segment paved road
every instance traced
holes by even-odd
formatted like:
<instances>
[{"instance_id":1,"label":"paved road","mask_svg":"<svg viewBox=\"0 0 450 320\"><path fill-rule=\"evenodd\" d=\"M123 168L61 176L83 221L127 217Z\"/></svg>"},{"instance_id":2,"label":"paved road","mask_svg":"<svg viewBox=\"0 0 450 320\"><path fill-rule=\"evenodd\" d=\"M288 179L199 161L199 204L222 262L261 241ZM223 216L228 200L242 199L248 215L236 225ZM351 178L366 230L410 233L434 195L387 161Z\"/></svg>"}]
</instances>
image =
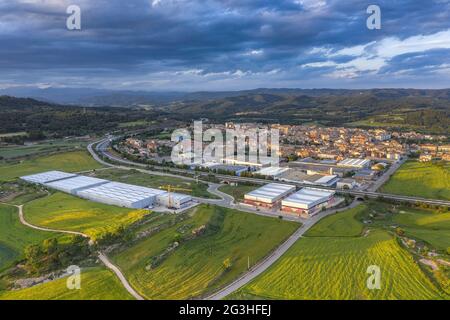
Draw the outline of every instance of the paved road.
<instances>
[{"instance_id":1,"label":"paved road","mask_svg":"<svg viewBox=\"0 0 450 320\"><path fill-rule=\"evenodd\" d=\"M126 290L134 297L138 300L144 300L144 298L137 293L131 286L128 282L123 274L118 267L111 262L105 254L99 251L98 256L99 260L109 269L114 272L119 279ZM85 238L91 238L86 234L82 234L84 233L79 232L64 230L45 228L41 227L31 224L25 220L23 209L23 205L14 205L14 207L18 208L19 212L19 218L21 223L26 226L36 230L51 232L77 235L81 236ZM90 240L90 246L94 243Z\"/></svg>"},{"instance_id":2,"label":"paved road","mask_svg":"<svg viewBox=\"0 0 450 320\"><path fill-rule=\"evenodd\" d=\"M248 283L268 269L274 263L309 229L321 219L325 217L356 206L360 203L355 200L350 206L336 210L328 210L317 215L309 219L303 219L295 217L290 218L302 222L302 226L286 241L282 244L272 253L250 269L250 270L227 286L221 289L217 292L207 297L206 299L215 300L222 299L226 297ZM219 196L222 200L210 200L200 199L203 201L221 206L240 210L262 215L274 215L269 213L249 208L243 208L235 204L232 197L218 190L221 185L214 184L210 184L208 191ZM349 190L339 192L348 193L356 196L377 198L381 196L386 198L414 202L421 202L444 205L450 206L450 202L431 199L423 199L415 197L400 196L388 194L379 193L372 191L357 191ZM97 145L97 150L110 159L118 162L141 167L146 165L136 163L113 156L106 152L106 149L109 144L109 140L103 140ZM262 184L268 183L267 180L216 175L216 177L228 180L245 181L250 181ZM390 168L381 181L373 186L373 190L377 189L400 167L401 163L397 163ZM106 165L112 166L99 158L90 144L88 148L90 152L97 161Z\"/></svg>"},{"instance_id":3,"label":"paved road","mask_svg":"<svg viewBox=\"0 0 450 320\"><path fill-rule=\"evenodd\" d=\"M368 188L367 191L375 192L376 191L385 183L389 180L392 175L400 168L403 163L407 161L408 157L404 157L401 161L398 161L391 165L391 167L379 178L375 181L373 185Z\"/></svg>"},{"instance_id":4,"label":"paved road","mask_svg":"<svg viewBox=\"0 0 450 320\"><path fill-rule=\"evenodd\" d=\"M358 197L368 197L374 199L381 197L393 200L415 203L424 203L434 205L450 206L450 201L423 198L419 197L406 196L391 194L377 192L369 190L368 191L350 190L338 190L321 186L316 186L299 183L288 183L300 187L311 187L311 186L322 189L334 190L342 194L349 194ZM144 164L136 163L128 160L122 159L114 155L109 154L106 150L110 143L110 139L104 139L98 142L97 149L101 154L113 161L139 167L148 167ZM272 181L262 179L234 176L215 174L216 178L230 181L245 182L250 182L263 185ZM389 175L384 175L382 181L376 184L373 188L378 189L401 164L394 165L389 170ZM100 159L94 151L91 143L88 147L89 152L91 153L96 160L105 165L112 166L112 165ZM187 173L192 174L192 171L174 168L170 168L171 172L183 174ZM155 168L166 169L162 167L154 166ZM199 175L204 175L207 173L199 173ZM182 175L176 177L182 178Z\"/></svg>"},{"instance_id":5,"label":"paved road","mask_svg":"<svg viewBox=\"0 0 450 320\"><path fill-rule=\"evenodd\" d=\"M275 251L251 268L250 270L230 284L211 295L206 298L206 300L218 300L223 299L245 285L264 272L284 254L298 239L302 237L304 233L320 220L325 217L336 213L345 210L352 208L360 204L357 200L350 205L350 206L336 210L328 210L304 221L303 225L286 241L278 247Z\"/></svg>"},{"instance_id":6,"label":"paved road","mask_svg":"<svg viewBox=\"0 0 450 320\"><path fill-rule=\"evenodd\" d=\"M282 216L284 220L298 222L303 222L306 220L292 214L288 214L274 210L271 210L260 208L257 209L251 206L247 206L236 203L234 197L219 190L222 185L218 184L210 184L208 191L213 194L221 198L222 199L208 199L193 197L193 199L199 202L204 203L215 205L231 209L239 210L240 211L267 217L273 217L271 218Z\"/></svg>"},{"instance_id":7,"label":"paved road","mask_svg":"<svg viewBox=\"0 0 450 320\"><path fill-rule=\"evenodd\" d=\"M231 196L219 190L222 185L205 181L198 180L209 185L207 191L219 197L221 199L209 199L197 197L191 197L195 200L201 203L205 203L242 211L268 217L277 217L281 215L286 220L290 221L303 222L301 218L287 214L261 209L257 209L247 206L243 206L235 203L235 199ZM88 146L88 150L96 161L110 168L115 168L125 170L136 170L142 173L146 174L162 176L173 177L190 181L198 181L194 178L181 175L175 175L169 173L129 167L122 165L113 164L106 162L100 158L94 150L94 142ZM107 153L104 155L120 163L124 163L135 164L127 160L121 159ZM103 141L98 144L96 149L99 152L105 151L106 146L110 141ZM138 164L142 167L147 167L146 165Z\"/></svg>"}]
</instances>

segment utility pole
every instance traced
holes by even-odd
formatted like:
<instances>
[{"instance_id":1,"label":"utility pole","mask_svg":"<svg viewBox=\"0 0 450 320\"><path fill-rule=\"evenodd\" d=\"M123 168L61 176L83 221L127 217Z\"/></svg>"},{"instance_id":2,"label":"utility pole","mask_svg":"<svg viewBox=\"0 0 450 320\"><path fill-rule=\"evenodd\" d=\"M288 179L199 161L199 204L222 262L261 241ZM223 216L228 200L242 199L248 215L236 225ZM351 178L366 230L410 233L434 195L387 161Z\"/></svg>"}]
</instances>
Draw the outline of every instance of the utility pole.
<instances>
[{"instance_id":1,"label":"utility pole","mask_svg":"<svg viewBox=\"0 0 450 320\"><path fill-rule=\"evenodd\" d=\"M248 270L250 270L250 258L248 255Z\"/></svg>"}]
</instances>

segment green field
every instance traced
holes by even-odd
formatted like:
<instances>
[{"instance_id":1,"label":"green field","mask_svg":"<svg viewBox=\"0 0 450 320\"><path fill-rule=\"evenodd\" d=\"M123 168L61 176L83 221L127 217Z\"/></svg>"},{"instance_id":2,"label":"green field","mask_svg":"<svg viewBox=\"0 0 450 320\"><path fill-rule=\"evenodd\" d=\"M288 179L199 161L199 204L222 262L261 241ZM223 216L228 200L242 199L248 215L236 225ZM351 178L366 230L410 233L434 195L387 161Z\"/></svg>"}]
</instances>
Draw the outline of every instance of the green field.
<instances>
[{"instance_id":1,"label":"green field","mask_svg":"<svg viewBox=\"0 0 450 320\"><path fill-rule=\"evenodd\" d=\"M154 121L141 120L137 120L137 121L126 122L122 123L119 124L119 128L127 128L142 127L151 125Z\"/></svg>"},{"instance_id":2,"label":"green field","mask_svg":"<svg viewBox=\"0 0 450 320\"><path fill-rule=\"evenodd\" d=\"M25 205L24 210L25 216L28 222L40 226L50 228L65 230L82 232L87 234L95 240L105 233L117 230L121 226L126 226L140 219L148 213L148 210L135 210L102 204L85 200L63 193L55 193L50 196L32 201Z\"/></svg>"},{"instance_id":3,"label":"green field","mask_svg":"<svg viewBox=\"0 0 450 320\"><path fill-rule=\"evenodd\" d=\"M219 207L202 205L192 210L192 217L176 224L140 241L136 244L113 257L130 282L141 294L150 299L183 299L201 296L230 282L247 269L248 258L252 265L265 256L299 227L297 223L283 221L278 219L264 217ZM166 256L160 264L147 270L153 258L159 255L175 242L180 236L192 234L192 230L206 224L206 233L188 241L182 241L180 246ZM224 268L224 262L229 258L232 266L228 269ZM269 231L271 236L266 236Z\"/></svg>"},{"instance_id":4,"label":"green field","mask_svg":"<svg viewBox=\"0 0 450 320\"><path fill-rule=\"evenodd\" d=\"M375 227L361 234L362 224L355 219L371 213L371 207L362 206L324 219L311 229L306 236L298 241L268 270L249 284L233 294L230 298L297 299L449 299L450 297L432 281L421 269L410 253L401 248L394 236L381 228ZM378 265L381 270L381 290L369 290L366 285L368 277L367 268L372 265ZM381 220L377 222L381 227Z\"/></svg>"},{"instance_id":5,"label":"green field","mask_svg":"<svg viewBox=\"0 0 450 320\"><path fill-rule=\"evenodd\" d=\"M85 149L88 143L88 142L83 140L77 139L59 139L57 140L48 140L41 142L33 144L16 146L5 146L0 149L0 157L7 160L12 159L35 156L40 155L45 155L50 153L66 151L80 149Z\"/></svg>"},{"instance_id":6,"label":"green field","mask_svg":"<svg viewBox=\"0 0 450 320\"><path fill-rule=\"evenodd\" d=\"M413 196L446 200L450 200L450 163L421 163L417 161L408 161L400 167L400 168L381 189L382 192Z\"/></svg>"},{"instance_id":7,"label":"green field","mask_svg":"<svg viewBox=\"0 0 450 320\"><path fill-rule=\"evenodd\" d=\"M368 208L364 206L359 206L348 210L340 214L329 216L325 219L322 220L312 228L305 233L305 236L312 237L356 237L361 235L363 230L363 225L355 218Z\"/></svg>"},{"instance_id":8,"label":"green field","mask_svg":"<svg viewBox=\"0 0 450 320\"><path fill-rule=\"evenodd\" d=\"M58 236L54 233L46 232L31 229L22 225L19 220L17 208L0 204L0 271L22 257L23 250L27 245L39 243L48 238Z\"/></svg>"},{"instance_id":9,"label":"green field","mask_svg":"<svg viewBox=\"0 0 450 320\"><path fill-rule=\"evenodd\" d=\"M134 170L109 169L107 170L97 171L95 174L96 177L110 180L154 188L159 188L163 186L170 185L176 188L182 188L188 190L181 190L180 193L189 194L196 197L209 198L218 198L207 191L208 185L201 182L197 183L194 181L186 180L179 178L168 176L151 175Z\"/></svg>"},{"instance_id":10,"label":"green field","mask_svg":"<svg viewBox=\"0 0 450 320\"><path fill-rule=\"evenodd\" d=\"M219 190L232 196L235 200L237 202L243 201L244 197L245 194L254 190L258 187L255 186L241 185L236 186L227 185L220 187Z\"/></svg>"},{"instance_id":11,"label":"green field","mask_svg":"<svg viewBox=\"0 0 450 320\"><path fill-rule=\"evenodd\" d=\"M404 114L386 114L373 116L365 119L345 124L351 127L374 128L400 128L414 130L420 129L421 127L409 124L405 124ZM406 111L408 110L403 110Z\"/></svg>"},{"instance_id":12,"label":"green field","mask_svg":"<svg viewBox=\"0 0 450 320\"><path fill-rule=\"evenodd\" d=\"M361 211L358 215L360 220L370 221L371 228L381 228L389 230L399 227L405 231L405 236L423 242L431 249L436 249L444 253L450 246L450 212L440 212L434 209L416 208L407 207L372 201L366 204L367 210Z\"/></svg>"},{"instance_id":13,"label":"green field","mask_svg":"<svg viewBox=\"0 0 450 320\"><path fill-rule=\"evenodd\" d=\"M76 151L51 155L22 161L22 162L14 164L4 164L0 165L0 181L8 181L13 180L21 176L52 170L60 170L70 172L75 172L92 169L96 169L102 167L84 150L82 151Z\"/></svg>"},{"instance_id":14,"label":"green field","mask_svg":"<svg viewBox=\"0 0 450 320\"><path fill-rule=\"evenodd\" d=\"M63 278L29 288L15 291L0 292L0 300L129 300L134 299L123 287L119 280L111 271L99 267L82 270L81 275L81 290L71 290L67 289L67 278Z\"/></svg>"}]
</instances>

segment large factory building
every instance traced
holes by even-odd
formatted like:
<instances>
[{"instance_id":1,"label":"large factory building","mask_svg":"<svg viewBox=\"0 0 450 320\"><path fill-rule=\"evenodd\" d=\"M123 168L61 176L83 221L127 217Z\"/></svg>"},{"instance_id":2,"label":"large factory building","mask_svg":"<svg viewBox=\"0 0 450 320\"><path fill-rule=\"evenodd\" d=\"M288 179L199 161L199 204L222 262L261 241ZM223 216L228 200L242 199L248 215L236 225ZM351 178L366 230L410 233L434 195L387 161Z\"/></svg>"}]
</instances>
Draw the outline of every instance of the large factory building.
<instances>
[{"instance_id":1,"label":"large factory building","mask_svg":"<svg viewBox=\"0 0 450 320\"><path fill-rule=\"evenodd\" d=\"M276 207L280 204L280 200L296 190L296 187L291 185L272 183L270 183L258 189L245 194L244 199L244 203L250 205L268 208L272 208Z\"/></svg>"},{"instance_id":2,"label":"large factory building","mask_svg":"<svg viewBox=\"0 0 450 320\"><path fill-rule=\"evenodd\" d=\"M98 186L81 191L77 194L81 197L89 200L117 206L140 209L138 208L153 207L156 201L156 196L165 192L160 190L114 182L109 182L109 183Z\"/></svg>"},{"instance_id":3,"label":"large factory building","mask_svg":"<svg viewBox=\"0 0 450 320\"><path fill-rule=\"evenodd\" d=\"M70 178L55 181L46 183L43 184L50 188L67 193L74 195L76 195L83 190L99 186L107 183L110 181L106 180L84 176L75 176Z\"/></svg>"},{"instance_id":4,"label":"large factory building","mask_svg":"<svg viewBox=\"0 0 450 320\"><path fill-rule=\"evenodd\" d=\"M334 202L334 191L330 191L313 188L304 188L299 191L291 195L282 201L282 211L290 213L294 213L300 216L305 217L310 217L320 212L323 208L327 208L332 206Z\"/></svg>"},{"instance_id":5,"label":"large factory building","mask_svg":"<svg viewBox=\"0 0 450 320\"><path fill-rule=\"evenodd\" d=\"M177 209L185 208L191 204L192 197L187 195L175 193L170 193L162 190L133 185L123 183L113 182L107 180L55 171L52 171L39 174L21 177L22 180L32 183L38 184L60 191L75 195L88 200L123 207L138 209L160 206Z\"/></svg>"}]
</instances>

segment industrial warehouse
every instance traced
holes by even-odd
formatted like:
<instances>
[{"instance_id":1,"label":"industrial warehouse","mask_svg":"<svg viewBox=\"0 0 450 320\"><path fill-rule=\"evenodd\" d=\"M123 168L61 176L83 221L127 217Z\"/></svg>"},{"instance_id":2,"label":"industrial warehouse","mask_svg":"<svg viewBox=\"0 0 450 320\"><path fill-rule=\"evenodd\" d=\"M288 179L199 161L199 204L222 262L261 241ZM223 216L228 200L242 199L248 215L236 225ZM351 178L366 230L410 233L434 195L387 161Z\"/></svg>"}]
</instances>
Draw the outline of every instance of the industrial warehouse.
<instances>
[{"instance_id":1,"label":"industrial warehouse","mask_svg":"<svg viewBox=\"0 0 450 320\"><path fill-rule=\"evenodd\" d=\"M334 198L335 192L330 190L324 190L310 187L306 187L296 192L295 186L274 183L270 183L260 188L250 192L244 195L244 200L243 204L253 206L257 208L262 208L280 210L285 213L294 214L306 218L313 216L322 210L330 208L339 204L344 199Z\"/></svg>"},{"instance_id":2,"label":"industrial warehouse","mask_svg":"<svg viewBox=\"0 0 450 320\"><path fill-rule=\"evenodd\" d=\"M181 209L190 206L192 202L192 197L187 195L169 192L162 190L144 187L122 183L114 182L107 180L55 171L51 171L33 175L20 177L27 182L42 185L60 191L74 195L92 201L123 207L138 209L147 208L151 208L155 206L163 206L172 209Z\"/></svg>"},{"instance_id":3,"label":"industrial warehouse","mask_svg":"<svg viewBox=\"0 0 450 320\"><path fill-rule=\"evenodd\" d=\"M46 183L60 180L68 178L74 177L77 175L75 174L67 173L59 171L48 171L50 172L46 172L38 174L21 177L22 180L32 183L38 184L42 184Z\"/></svg>"},{"instance_id":4,"label":"industrial warehouse","mask_svg":"<svg viewBox=\"0 0 450 320\"><path fill-rule=\"evenodd\" d=\"M305 217L310 217L316 214L322 210L333 206L334 202L334 191L329 191L312 188L302 188L301 190L291 195L282 201L282 211L289 213L294 213L300 216Z\"/></svg>"},{"instance_id":5,"label":"industrial warehouse","mask_svg":"<svg viewBox=\"0 0 450 320\"><path fill-rule=\"evenodd\" d=\"M60 191L74 195L78 195L78 191L79 192L86 189L95 187L110 182L107 180L105 180L91 177L81 176L68 177L70 178L50 182L44 183L47 187Z\"/></svg>"},{"instance_id":6,"label":"industrial warehouse","mask_svg":"<svg viewBox=\"0 0 450 320\"><path fill-rule=\"evenodd\" d=\"M244 203L249 205L268 208L275 208L280 204L280 200L296 190L296 187L291 185L272 183L270 183L258 189L245 194L244 199Z\"/></svg>"}]
</instances>

